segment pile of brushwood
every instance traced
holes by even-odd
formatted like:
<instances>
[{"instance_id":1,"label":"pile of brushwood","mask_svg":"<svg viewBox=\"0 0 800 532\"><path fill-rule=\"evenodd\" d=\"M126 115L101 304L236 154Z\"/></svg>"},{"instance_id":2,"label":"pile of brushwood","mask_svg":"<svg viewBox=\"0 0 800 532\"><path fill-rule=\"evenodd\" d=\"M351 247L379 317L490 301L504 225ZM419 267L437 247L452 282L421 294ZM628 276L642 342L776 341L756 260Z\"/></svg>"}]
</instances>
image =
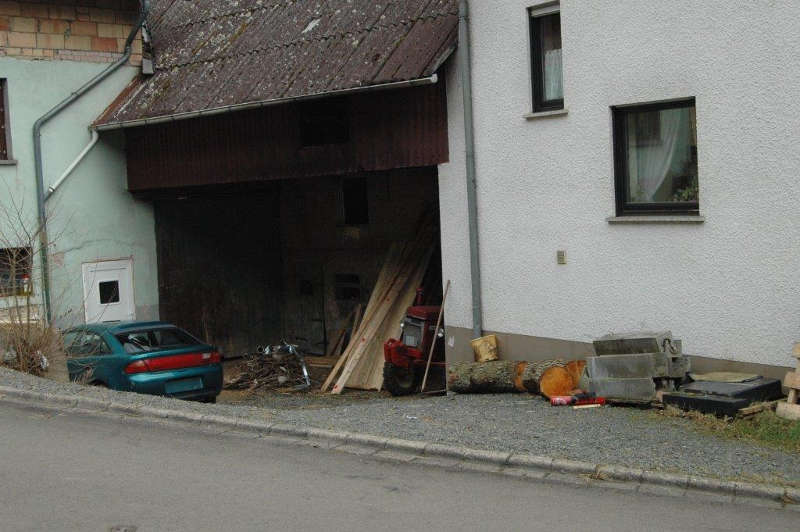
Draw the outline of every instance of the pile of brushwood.
<instances>
[{"instance_id":1,"label":"pile of brushwood","mask_svg":"<svg viewBox=\"0 0 800 532\"><path fill-rule=\"evenodd\" d=\"M297 357L290 355L283 356L276 354L253 353L245 356L239 365L239 373L226 382L224 388L234 390L249 390L290 388L300 385L304 382L301 364Z\"/></svg>"}]
</instances>

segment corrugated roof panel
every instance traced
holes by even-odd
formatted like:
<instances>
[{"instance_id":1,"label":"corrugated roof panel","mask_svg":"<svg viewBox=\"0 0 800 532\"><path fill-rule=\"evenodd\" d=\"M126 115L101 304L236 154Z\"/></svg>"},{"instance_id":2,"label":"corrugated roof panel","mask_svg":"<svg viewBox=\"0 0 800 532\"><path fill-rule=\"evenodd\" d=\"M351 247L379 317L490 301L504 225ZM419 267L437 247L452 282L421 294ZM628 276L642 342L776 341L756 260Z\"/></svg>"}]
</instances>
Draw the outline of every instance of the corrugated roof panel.
<instances>
[{"instance_id":1,"label":"corrugated roof panel","mask_svg":"<svg viewBox=\"0 0 800 532\"><path fill-rule=\"evenodd\" d=\"M150 25L155 55L156 75L135 81L128 99L117 99L96 123L101 124L134 120L237 104L408 80L429 76L453 49L457 38L457 0L193 0L153 0Z\"/></svg>"}]
</instances>

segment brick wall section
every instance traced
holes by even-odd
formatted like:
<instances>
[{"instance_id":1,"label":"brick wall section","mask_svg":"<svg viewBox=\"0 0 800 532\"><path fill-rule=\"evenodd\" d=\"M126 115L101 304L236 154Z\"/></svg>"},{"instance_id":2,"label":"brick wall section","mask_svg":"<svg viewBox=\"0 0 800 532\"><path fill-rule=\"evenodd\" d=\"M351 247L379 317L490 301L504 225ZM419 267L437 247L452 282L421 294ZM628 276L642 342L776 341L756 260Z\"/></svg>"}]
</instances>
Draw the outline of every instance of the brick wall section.
<instances>
[{"instance_id":1,"label":"brick wall section","mask_svg":"<svg viewBox=\"0 0 800 532\"><path fill-rule=\"evenodd\" d=\"M0 0L0 56L13 56L40 59L54 59L93 62L114 62L124 50L124 43L138 16L139 0ZM133 44L131 64L140 66L142 46L140 33Z\"/></svg>"}]
</instances>

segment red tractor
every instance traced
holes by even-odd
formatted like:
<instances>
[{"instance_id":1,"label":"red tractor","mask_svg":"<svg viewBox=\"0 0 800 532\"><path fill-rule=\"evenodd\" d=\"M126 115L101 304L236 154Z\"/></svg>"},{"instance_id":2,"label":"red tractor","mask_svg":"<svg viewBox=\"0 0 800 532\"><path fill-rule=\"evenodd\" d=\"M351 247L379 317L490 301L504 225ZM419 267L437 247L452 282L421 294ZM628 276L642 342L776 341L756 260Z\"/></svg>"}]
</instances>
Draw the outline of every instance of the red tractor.
<instances>
[{"instance_id":1,"label":"red tractor","mask_svg":"<svg viewBox=\"0 0 800 532\"><path fill-rule=\"evenodd\" d=\"M436 375L443 375L445 366L443 329L435 330L440 310L440 306L413 306L408 309L407 314L401 325L401 336L399 340L391 339L384 344L384 387L394 396L408 395L417 391L421 383L432 343L435 342L429 378Z\"/></svg>"}]
</instances>

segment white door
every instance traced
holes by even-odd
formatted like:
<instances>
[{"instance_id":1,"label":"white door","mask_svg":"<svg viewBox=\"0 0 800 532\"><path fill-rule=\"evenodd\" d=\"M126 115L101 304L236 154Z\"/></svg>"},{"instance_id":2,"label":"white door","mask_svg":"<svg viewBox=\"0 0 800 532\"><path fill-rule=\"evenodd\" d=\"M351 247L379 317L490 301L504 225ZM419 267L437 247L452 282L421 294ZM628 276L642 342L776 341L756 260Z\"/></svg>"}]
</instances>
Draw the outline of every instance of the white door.
<instances>
[{"instance_id":1,"label":"white door","mask_svg":"<svg viewBox=\"0 0 800 532\"><path fill-rule=\"evenodd\" d=\"M133 293L133 271L132 258L123 260L103 261L82 264L82 269L84 293L85 320L89 323L135 320L135 307Z\"/></svg>"}]
</instances>

